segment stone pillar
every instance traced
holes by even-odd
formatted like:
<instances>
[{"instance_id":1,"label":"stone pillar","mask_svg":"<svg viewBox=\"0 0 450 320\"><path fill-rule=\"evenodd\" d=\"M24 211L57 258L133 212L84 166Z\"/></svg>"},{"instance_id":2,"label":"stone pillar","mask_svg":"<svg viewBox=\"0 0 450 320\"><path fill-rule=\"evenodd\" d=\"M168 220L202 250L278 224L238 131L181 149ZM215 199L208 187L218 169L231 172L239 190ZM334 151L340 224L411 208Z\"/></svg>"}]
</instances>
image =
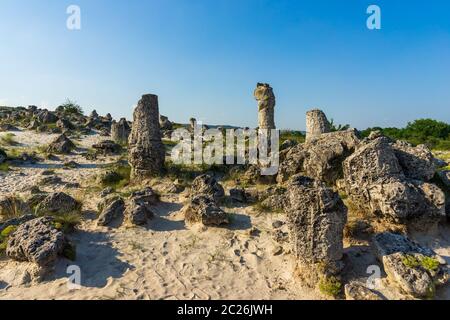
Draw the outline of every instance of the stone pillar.
<instances>
[{"instance_id":1,"label":"stone pillar","mask_svg":"<svg viewBox=\"0 0 450 320\"><path fill-rule=\"evenodd\" d=\"M306 139L309 140L316 137L320 136L321 134L330 132L330 125L324 112L318 109L314 109L306 112Z\"/></svg>"},{"instance_id":2,"label":"stone pillar","mask_svg":"<svg viewBox=\"0 0 450 320\"><path fill-rule=\"evenodd\" d=\"M113 121L111 125L111 137L113 141L118 143L121 144L126 144L128 141L128 139L131 129L128 124L128 123L125 118L121 118L119 122Z\"/></svg>"},{"instance_id":3,"label":"stone pillar","mask_svg":"<svg viewBox=\"0 0 450 320\"><path fill-rule=\"evenodd\" d=\"M275 129L274 113L275 101L275 97L272 89L269 84L258 83L256 88L254 92L254 96L258 103L258 123L259 129Z\"/></svg>"},{"instance_id":4,"label":"stone pillar","mask_svg":"<svg viewBox=\"0 0 450 320\"><path fill-rule=\"evenodd\" d=\"M161 138L159 122L159 116L158 99L157 95L147 94L142 97L134 111L132 129L129 138L129 162L132 168L131 175L132 179L137 179L154 176L160 173L163 168L165 159L165 150Z\"/></svg>"},{"instance_id":5,"label":"stone pillar","mask_svg":"<svg viewBox=\"0 0 450 320\"><path fill-rule=\"evenodd\" d=\"M343 232L347 219L347 209L337 193L322 182L304 176L294 176L288 188L285 209L293 247L298 263L297 267L301 274L299 274L309 285L314 286L323 276L338 275L343 266L342 260L343 254Z\"/></svg>"}]
</instances>

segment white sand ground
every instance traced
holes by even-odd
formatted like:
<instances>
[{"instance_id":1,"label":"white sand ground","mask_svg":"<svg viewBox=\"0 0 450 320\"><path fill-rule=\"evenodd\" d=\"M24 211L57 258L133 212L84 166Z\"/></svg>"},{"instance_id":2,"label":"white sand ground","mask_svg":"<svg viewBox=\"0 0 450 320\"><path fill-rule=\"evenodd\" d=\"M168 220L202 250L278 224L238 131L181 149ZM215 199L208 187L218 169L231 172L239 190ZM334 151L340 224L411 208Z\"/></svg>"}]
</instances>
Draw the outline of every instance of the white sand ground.
<instances>
[{"instance_id":1,"label":"white sand ground","mask_svg":"<svg viewBox=\"0 0 450 320\"><path fill-rule=\"evenodd\" d=\"M224 228L187 228L179 211L185 195L164 195L160 204L154 207L156 217L145 227L125 228L96 227L94 211L98 200L98 193L93 193L86 197L83 207L84 219L78 230L70 236L77 247L76 262L60 259L53 274L40 283L25 285L14 285L14 280L24 264L7 260L0 261L0 299L326 299L318 291L303 287L293 276L295 262L286 243L283 254L277 255L272 254L278 245L272 239L272 221L285 219L282 214L256 214L251 207L224 209L234 214L231 225ZM102 171L102 165L115 161L113 157L93 162L87 161L77 154L64 157L82 164L81 168L67 170L61 168L62 162L48 161L35 165L24 166L6 174L0 173L0 194L26 194L26 189L40 181L43 169L55 168L56 174L67 182L79 182L83 188ZM367 240L345 249L349 278L365 280L369 276L366 272L368 266L374 264L380 265L374 258ZM429 245L450 262L450 228L446 226L440 229L437 235L419 238L420 242ZM22 148L29 149L36 145L48 143L56 136L23 131L14 133ZM81 288L69 289L67 268L71 265L78 265L81 271ZM92 135L78 141L80 149L87 148L103 137ZM380 290L387 298L404 299L398 292L388 289L384 279ZM66 188L64 184L43 188L47 191L63 191L76 196L79 190ZM448 288L438 291L438 298L450 299L450 292ZM253 237L248 233L253 226L261 232Z\"/></svg>"}]
</instances>

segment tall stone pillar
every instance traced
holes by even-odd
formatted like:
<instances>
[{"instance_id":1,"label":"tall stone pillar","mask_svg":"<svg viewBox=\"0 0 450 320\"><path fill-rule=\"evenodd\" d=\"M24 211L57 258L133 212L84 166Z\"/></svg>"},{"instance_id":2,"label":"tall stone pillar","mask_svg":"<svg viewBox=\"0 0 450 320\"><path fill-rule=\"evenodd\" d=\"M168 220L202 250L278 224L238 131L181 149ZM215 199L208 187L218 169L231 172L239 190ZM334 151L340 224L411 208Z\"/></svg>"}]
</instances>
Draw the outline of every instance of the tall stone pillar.
<instances>
[{"instance_id":1,"label":"tall stone pillar","mask_svg":"<svg viewBox=\"0 0 450 320\"><path fill-rule=\"evenodd\" d=\"M142 97L134 111L132 129L129 138L129 162L132 168L131 173L131 178L136 179L154 176L160 173L163 168L165 159L165 150L161 138L159 119L158 99L157 95L147 94Z\"/></svg>"},{"instance_id":2,"label":"tall stone pillar","mask_svg":"<svg viewBox=\"0 0 450 320\"><path fill-rule=\"evenodd\" d=\"M275 101L275 97L272 89L269 84L258 83L256 88L254 92L254 96L258 103L258 121L259 129L275 129L274 113Z\"/></svg>"},{"instance_id":3,"label":"tall stone pillar","mask_svg":"<svg viewBox=\"0 0 450 320\"><path fill-rule=\"evenodd\" d=\"M318 109L314 109L306 112L306 139L309 140L316 137L320 136L321 134L330 132L330 125L324 112Z\"/></svg>"}]
</instances>

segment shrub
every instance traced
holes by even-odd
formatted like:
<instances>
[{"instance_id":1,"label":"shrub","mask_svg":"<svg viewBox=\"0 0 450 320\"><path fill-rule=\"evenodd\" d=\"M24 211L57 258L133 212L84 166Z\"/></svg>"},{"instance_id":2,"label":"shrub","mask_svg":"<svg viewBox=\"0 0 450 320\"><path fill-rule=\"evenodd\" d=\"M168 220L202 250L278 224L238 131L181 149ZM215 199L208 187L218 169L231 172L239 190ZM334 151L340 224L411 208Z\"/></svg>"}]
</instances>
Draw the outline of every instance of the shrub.
<instances>
[{"instance_id":1,"label":"shrub","mask_svg":"<svg viewBox=\"0 0 450 320\"><path fill-rule=\"evenodd\" d=\"M18 143L15 139L15 134L11 133L7 133L0 137L0 144L3 145L10 146L14 146L18 144Z\"/></svg>"},{"instance_id":2,"label":"shrub","mask_svg":"<svg viewBox=\"0 0 450 320\"><path fill-rule=\"evenodd\" d=\"M335 297L336 297L341 293L342 285L341 281L336 277L334 276L323 276L321 280L319 282L319 288L320 292L328 296Z\"/></svg>"},{"instance_id":3,"label":"shrub","mask_svg":"<svg viewBox=\"0 0 450 320\"><path fill-rule=\"evenodd\" d=\"M56 110L57 112L62 113L68 115L72 114L79 115L83 115L83 111L81 107L75 102L70 100L71 99L67 99L65 103L57 107Z\"/></svg>"}]
</instances>

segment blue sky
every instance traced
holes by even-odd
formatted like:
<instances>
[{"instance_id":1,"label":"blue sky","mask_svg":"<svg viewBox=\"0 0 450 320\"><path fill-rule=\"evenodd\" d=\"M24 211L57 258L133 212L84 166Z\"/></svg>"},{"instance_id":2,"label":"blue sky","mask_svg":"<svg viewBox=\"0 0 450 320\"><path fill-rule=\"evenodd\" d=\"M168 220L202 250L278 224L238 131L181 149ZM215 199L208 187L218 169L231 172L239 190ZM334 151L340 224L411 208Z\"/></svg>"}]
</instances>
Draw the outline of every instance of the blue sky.
<instances>
[{"instance_id":1,"label":"blue sky","mask_svg":"<svg viewBox=\"0 0 450 320\"><path fill-rule=\"evenodd\" d=\"M161 113L178 122L187 122L191 116L210 124L231 124L253 127L257 125L256 103L252 94L257 81L271 83L276 95L276 123L279 128L305 129L305 111L318 106L338 123L347 123L361 129L371 126L401 126L417 118L430 117L450 123L450 2L446 0L416 1L345 0L287 1L249 0L70 0L0 0L0 105L43 105L52 109L68 98L75 100L88 112L94 108L101 114L109 112L115 117L131 117L133 107L144 92L159 95ZM72 4L80 5L82 30L70 32L66 27L66 8ZM382 30L369 30L366 26L366 9L371 4L380 5L382 14Z\"/></svg>"}]
</instances>

